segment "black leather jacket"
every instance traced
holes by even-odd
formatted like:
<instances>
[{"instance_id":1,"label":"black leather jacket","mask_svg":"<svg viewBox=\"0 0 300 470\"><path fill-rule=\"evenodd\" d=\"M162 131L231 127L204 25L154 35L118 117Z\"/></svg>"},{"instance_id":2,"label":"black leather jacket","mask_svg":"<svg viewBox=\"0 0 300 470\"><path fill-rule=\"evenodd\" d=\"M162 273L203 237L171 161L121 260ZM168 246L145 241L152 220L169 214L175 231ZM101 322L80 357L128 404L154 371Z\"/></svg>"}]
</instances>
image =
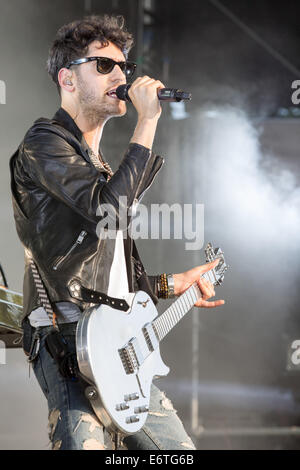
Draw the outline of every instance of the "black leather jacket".
<instances>
[{"instance_id":1,"label":"black leather jacket","mask_svg":"<svg viewBox=\"0 0 300 470\"><path fill-rule=\"evenodd\" d=\"M80 130L74 121L64 109L60 108L52 119L39 118L28 131L19 147L10 160L12 198L15 221L18 235L25 249L25 269L23 289L23 298L24 317L41 304L37 295L27 256L27 248L31 252L52 303L64 301L75 302L82 310L91 305L71 297L68 287L71 280L78 279L86 288L106 293L108 288L109 275L114 253L115 239L99 239L96 233L96 226L100 219L96 214L99 203L108 203L114 205L117 217L120 209L118 196L127 196L127 209L142 196L163 164L163 158L155 155L146 148L137 144L130 144L126 153L118 169L108 182L107 173L96 168L90 160L90 150ZM133 262L141 263L134 241L127 236L124 242L129 288L131 292L135 290L133 267ZM143 269L138 281L138 288L148 292L152 299L157 302L157 293L154 289L154 277L148 276Z\"/></svg>"}]
</instances>

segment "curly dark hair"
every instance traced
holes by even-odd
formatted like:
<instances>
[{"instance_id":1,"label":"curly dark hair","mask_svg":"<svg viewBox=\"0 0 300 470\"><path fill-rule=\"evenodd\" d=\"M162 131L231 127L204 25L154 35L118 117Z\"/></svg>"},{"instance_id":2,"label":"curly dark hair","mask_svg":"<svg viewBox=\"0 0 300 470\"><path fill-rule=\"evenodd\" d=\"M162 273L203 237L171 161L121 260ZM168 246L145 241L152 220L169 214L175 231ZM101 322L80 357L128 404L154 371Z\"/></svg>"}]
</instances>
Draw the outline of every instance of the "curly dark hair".
<instances>
[{"instance_id":1,"label":"curly dark hair","mask_svg":"<svg viewBox=\"0 0 300 470\"><path fill-rule=\"evenodd\" d=\"M65 67L73 60L83 57L87 52L89 45L96 40L100 41L103 47L107 46L109 41L116 45L122 51L126 58L133 44L133 36L125 28L125 22L123 16L112 16L106 15L100 16L93 15L85 17L81 20L74 21L61 27L58 31L52 46L49 52L47 63L47 70L57 87L60 94L60 86L58 80L58 73L61 68Z\"/></svg>"}]
</instances>

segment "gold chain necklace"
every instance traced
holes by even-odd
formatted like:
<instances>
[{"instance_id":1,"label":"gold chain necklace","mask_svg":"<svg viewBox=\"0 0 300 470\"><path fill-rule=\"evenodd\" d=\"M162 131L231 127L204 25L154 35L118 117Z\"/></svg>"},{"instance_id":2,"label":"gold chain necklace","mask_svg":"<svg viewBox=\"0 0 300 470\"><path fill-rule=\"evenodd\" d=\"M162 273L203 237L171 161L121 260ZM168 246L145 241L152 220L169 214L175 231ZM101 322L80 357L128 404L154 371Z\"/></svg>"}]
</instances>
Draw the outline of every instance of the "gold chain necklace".
<instances>
[{"instance_id":1,"label":"gold chain necklace","mask_svg":"<svg viewBox=\"0 0 300 470\"><path fill-rule=\"evenodd\" d=\"M105 169L105 170L108 174L108 180L110 179L113 174L113 173L112 169L108 163L103 161L99 153L98 158L97 156L91 148L90 149L90 157L92 162L97 169Z\"/></svg>"}]
</instances>

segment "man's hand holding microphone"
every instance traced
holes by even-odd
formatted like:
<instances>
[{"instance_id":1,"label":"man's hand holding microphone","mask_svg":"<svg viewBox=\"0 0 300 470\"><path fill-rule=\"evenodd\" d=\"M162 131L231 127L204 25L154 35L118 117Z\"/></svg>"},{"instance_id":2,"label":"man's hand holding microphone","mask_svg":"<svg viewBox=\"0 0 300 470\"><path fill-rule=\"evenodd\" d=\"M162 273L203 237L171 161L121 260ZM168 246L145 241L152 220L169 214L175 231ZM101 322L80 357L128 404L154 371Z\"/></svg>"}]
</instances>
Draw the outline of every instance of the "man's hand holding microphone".
<instances>
[{"instance_id":1,"label":"man's hand holding microphone","mask_svg":"<svg viewBox=\"0 0 300 470\"><path fill-rule=\"evenodd\" d=\"M128 91L128 95L133 105L136 109L138 116L137 124L131 140L132 143L137 143L146 147L151 150L156 130L157 123L162 110L157 94L157 90L164 88L163 83L158 80L155 80L147 76L138 77L131 85Z\"/></svg>"}]
</instances>

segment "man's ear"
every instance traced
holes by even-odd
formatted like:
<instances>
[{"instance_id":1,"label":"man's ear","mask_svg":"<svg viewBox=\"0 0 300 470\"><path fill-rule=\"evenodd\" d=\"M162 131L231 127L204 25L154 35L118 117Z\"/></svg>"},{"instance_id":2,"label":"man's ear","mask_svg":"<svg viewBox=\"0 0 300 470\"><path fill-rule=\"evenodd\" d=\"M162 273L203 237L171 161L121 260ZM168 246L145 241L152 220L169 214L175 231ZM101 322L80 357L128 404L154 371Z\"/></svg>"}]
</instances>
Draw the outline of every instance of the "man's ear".
<instances>
[{"instance_id":1,"label":"man's ear","mask_svg":"<svg viewBox=\"0 0 300 470\"><path fill-rule=\"evenodd\" d=\"M65 68L61 68L58 73L58 81L61 88L69 92L70 92L74 91L73 74L69 69Z\"/></svg>"}]
</instances>

